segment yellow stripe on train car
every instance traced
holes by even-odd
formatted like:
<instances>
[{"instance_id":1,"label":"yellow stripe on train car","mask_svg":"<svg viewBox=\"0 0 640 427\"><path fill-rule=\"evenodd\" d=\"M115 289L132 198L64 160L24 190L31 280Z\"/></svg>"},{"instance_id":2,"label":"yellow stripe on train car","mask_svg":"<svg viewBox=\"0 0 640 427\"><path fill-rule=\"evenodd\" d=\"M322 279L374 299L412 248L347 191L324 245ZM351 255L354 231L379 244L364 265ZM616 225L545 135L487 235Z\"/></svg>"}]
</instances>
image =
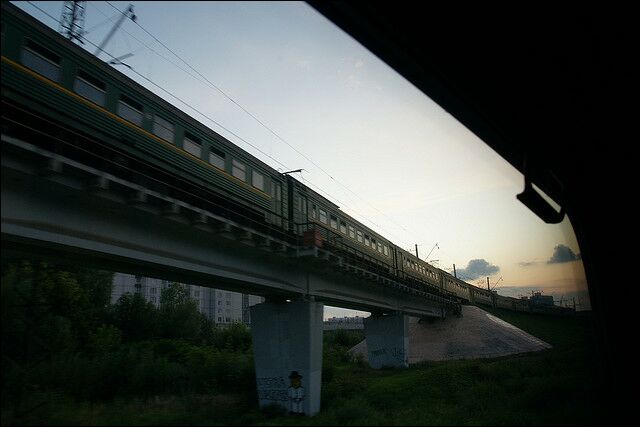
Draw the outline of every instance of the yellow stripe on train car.
<instances>
[{"instance_id":1,"label":"yellow stripe on train car","mask_svg":"<svg viewBox=\"0 0 640 427\"><path fill-rule=\"evenodd\" d=\"M260 196L269 199L273 198L269 194L252 186L223 170L211 165L199 158L173 145L151 133L84 98L45 77L2 55L2 61L12 66L18 70L33 77L82 103L91 108L107 116L164 145L171 148L179 154L196 161L226 178L234 181L252 191Z\"/></svg>"}]
</instances>

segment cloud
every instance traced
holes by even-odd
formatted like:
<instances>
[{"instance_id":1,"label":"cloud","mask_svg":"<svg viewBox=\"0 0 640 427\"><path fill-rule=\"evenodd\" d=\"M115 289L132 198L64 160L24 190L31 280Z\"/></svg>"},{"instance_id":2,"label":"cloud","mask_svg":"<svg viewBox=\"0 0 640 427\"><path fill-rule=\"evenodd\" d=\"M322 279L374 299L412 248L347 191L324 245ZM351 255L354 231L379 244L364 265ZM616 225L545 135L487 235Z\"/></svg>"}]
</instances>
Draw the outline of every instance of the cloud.
<instances>
[{"instance_id":1,"label":"cloud","mask_svg":"<svg viewBox=\"0 0 640 427\"><path fill-rule=\"evenodd\" d=\"M482 277L491 276L495 274L500 271L500 267L492 264L483 259L473 259L475 260L470 260L466 268L460 269L458 271L458 276L467 280L473 280Z\"/></svg>"},{"instance_id":2,"label":"cloud","mask_svg":"<svg viewBox=\"0 0 640 427\"><path fill-rule=\"evenodd\" d=\"M581 259L581 254L575 254L572 249L562 244L558 244L554 249L554 252L550 259L547 262L547 264L564 263L573 261Z\"/></svg>"}]
</instances>

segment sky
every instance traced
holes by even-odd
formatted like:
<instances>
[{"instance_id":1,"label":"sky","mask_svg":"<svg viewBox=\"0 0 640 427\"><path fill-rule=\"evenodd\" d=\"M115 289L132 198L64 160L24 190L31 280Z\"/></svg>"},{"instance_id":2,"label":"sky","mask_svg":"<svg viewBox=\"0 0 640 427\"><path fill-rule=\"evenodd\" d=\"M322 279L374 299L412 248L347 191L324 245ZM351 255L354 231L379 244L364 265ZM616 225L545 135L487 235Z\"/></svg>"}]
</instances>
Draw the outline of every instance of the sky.
<instances>
[{"instance_id":1,"label":"sky","mask_svg":"<svg viewBox=\"0 0 640 427\"><path fill-rule=\"evenodd\" d=\"M336 203L341 209L403 248L415 252L416 243L420 257L449 272L455 263L457 275L470 283L485 287L487 275L500 294L518 297L537 290L565 301L575 297L579 309L590 308L584 270L576 238L568 218L558 225L546 224L515 198L524 186L523 176L468 129L373 54L305 3L295 2L144 2L133 3L136 23L126 19L104 49L114 57L134 53L122 61L135 71L118 64L116 68L271 166L282 171L304 168L296 177ZM87 2L84 26L87 40L99 45L129 2ZM41 2L12 2L57 31L63 1ZM365 313L330 307L325 310L325 317ZM139 76L136 72L157 84L163 91ZM87 42L84 46L93 53L96 48ZM112 59L103 52L101 59Z\"/></svg>"}]
</instances>

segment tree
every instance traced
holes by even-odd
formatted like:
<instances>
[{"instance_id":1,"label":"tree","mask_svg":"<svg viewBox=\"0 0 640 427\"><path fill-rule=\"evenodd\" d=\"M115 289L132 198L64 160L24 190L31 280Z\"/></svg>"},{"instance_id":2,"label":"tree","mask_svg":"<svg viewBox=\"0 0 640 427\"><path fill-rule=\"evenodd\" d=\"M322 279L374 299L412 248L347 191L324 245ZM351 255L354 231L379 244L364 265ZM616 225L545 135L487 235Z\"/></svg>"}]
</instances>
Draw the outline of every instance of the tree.
<instances>
[{"instance_id":1,"label":"tree","mask_svg":"<svg viewBox=\"0 0 640 427\"><path fill-rule=\"evenodd\" d=\"M160 335L165 338L176 339L196 340L200 335L202 323L202 315L198 310L196 301L190 297L188 291L184 286L177 283L173 283L167 288L162 290L159 317Z\"/></svg>"},{"instance_id":2,"label":"tree","mask_svg":"<svg viewBox=\"0 0 640 427\"><path fill-rule=\"evenodd\" d=\"M159 328L158 325L159 318L158 311L153 304L145 300L143 296L138 293L130 294L128 293L121 296L117 302L112 308L112 320L115 326L122 331L122 339L129 342L150 339L158 335Z\"/></svg>"},{"instance_id":3,"label":"tree","mask_svg":"<svg viewBox=\"0 0 640 427\"><path fill-rule=\"evenodd\" d=\"M14 413L20 413L22 398L30 387L38 385L39 377L31 375L37 368L57 355L71 354L84 348L93 329L105 321L105 308L110 296L112 273L82 268L70 268L49 263L29 260L3 260L1 288L2 296L2 394L11 398L14 403Z\"/></svg>"}]
</instances>

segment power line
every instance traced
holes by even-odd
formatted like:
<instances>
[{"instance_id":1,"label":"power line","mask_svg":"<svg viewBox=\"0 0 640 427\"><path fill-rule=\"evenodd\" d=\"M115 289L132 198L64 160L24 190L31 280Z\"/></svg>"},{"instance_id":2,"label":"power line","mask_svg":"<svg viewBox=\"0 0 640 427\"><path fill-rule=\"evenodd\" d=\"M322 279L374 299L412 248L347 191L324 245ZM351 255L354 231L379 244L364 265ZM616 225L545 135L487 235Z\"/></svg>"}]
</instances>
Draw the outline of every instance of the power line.
<instances>
[{"instance_id":1,"label":"power line","mask_svg":"<svg viewBox=\"0 0 640 427\"><path fill-rule=\"evenodd\" d=\"M60 23L61 23L59 19L54 17L36 5L30 1L27 0L27 3L31 5L55 21L60 25Z\"/></svg>"},{"instance_id":2,"label":"power line","mask_svg":"<svg viewBox=\"0 0 640 427\"><path fill-rule=\"evenodd\" d=\"M191 73L178 65L174 62L162 55L142 41L123 28L124 31L148 49L189 75L193 78L202 83L204 83L202 79L212 86L257 121L263 126L270 130L267 126L245 109L199 72L153 35L145 29L136 21L135 23L144 31L186 65L202 78L196 77ZM365 221L380 229L385 229L387 233L393 235L397 238L398 236L371 220L349 205L341 201L336 197L332 195L327 198L332 198L342 205L348 208L355 213ZM206 117L226 131L239 138L262 153L275 161L282 166L285 167L283 164L240 137L204 114L198 111L198 113ZM326 190L322 190L321 188L309 181L308 183L320 193L325 193L330 194ZM141 76L143 78L159 88L165 92L170 93L145 77ZM121 14L125 14L109 2L105 2ZM295 150L306 159L313 162L292 146L283 140L288 145ZM175 96L176 95L171 94L170 95L186 104L186 103ZM336 180L324 170L323 170L331 179ZM358 195L347 188L350 191L354 194L359 197ZM100 11L105 17L104 12ZM315 166L319 167L319 166L314 163ZM140 75L137 71L136 74Z\"/></svg>"},{"instance_id":3,"label":"power line","mask_svg":"<svg viewBox=\"0 0 640 427\"><path fill-rule=\"evenodd\" d=\"M283 167L283 168L288 169L286 165L261 150L257 147L216 121L204 113L189 104L188 103L162 87L137 71L133 68L129 66L130 70L138 76L169 95L180 102L198 113L215 124L257 150ZM375 227L382 228L377 224L370 220L348 205L342 202L336 197L330 194L327 196L323 196L329 199L333 199L345 206L375 226ZM321 194L326 192L310 181L306 182ZM106 51L103 51L113 59L117 59L113 55ZM84 39L92 45L97 47L97 45L88 39Z\"/></svg>"},{"instance_id":4,"label":"power line","mask_svg":"<svg viewBox=\"0 0 640 427\"><path fill-rule=\"evenodd\" d=\"M109 17L105 14L92 3L87 3L104 15L107 19L98 24L97 24L93 26L89 29L85 31L84 32L85 35L109 22L112 22L114 17Z\"/></svg>"},{"instance_id":5,"label":"power line","mask_svg":"<svg viewBox=\"0 0 640 427\"><path fill-rule=\"evenodd\" d=\"M410 232L403 226L369 203L367 199L363 198L336 179L327 171L298 149L283 138L270 127L243 106L197 70L165 44L136 21L135 23L146 33L162 46L207 82L212 87L216 89L221 94L231 102L252 118L264 128L267 130L279 140L288 146L334 181L352 194L366 202L371 207L379 213L383 215L389 220L394 223L408 233ZM108 1L105 2L122 14L126 13L121 11Z\"/></svg>"},{"instance_id":6,"label":"power line","mask_svg":"<svg viewBox=\"0 0 640 427\"><path fill-rule=\"evenodd\" d=\"M183 68L165 56L161 54L144 42L128 31L124 28L122 28L122 32L123 31L137 41L147 49L163 59L170 63L196 80L202 83L204 83L202 80L195 76L187 70ZM95 9L99 11L103 16L107 16L103 11L96 6L92 5ZM124 13L117 9L119 13Z\"/></svg>"},{"instance_id":7,"label":"power line","mask_svg":"<svg viewBox=\"0 0 640 427\"><path fill-rule=\"evenodd\" d=\"M290 169L278 160L266 153L237 134L180 98L162 87L137 71L132 66L127 66L131 71L143 79L199 114L219 127L237 138L286 169ZM329 195L328 199L332 199L345 206L371 224L375 227L383 229L386 228L380 226L345 203L342 202L336 197L309 181L305 179L305 183L309 184L320 193L324 193ZM27 2L59 24L59 20L29 1ZM197 79L197 78L163 56L158 54L160 56ZM86 37L82 38L97 49L98 46ZM116 57L105 50L104 53L116 61ZM146 47L155 52L155 51L136 38L132 35L137 40ZM108 2L113 7L121 13L123 13ZM99 11L105 16L104 12ZM388 233L394 235L395 233Z\"/></svg>"},{"instance_id":8,"label":"power line","mask_svg":"<svg viewBox=\"0 0 640 427\"><path fill-rule=\"evenodd\" d=\"M141 78L164 92L180 102L193 110L205 118L236 137L247 144L285 168L287 168L287 166L244 139L238 135L196 108L192 106L185 101L170 92L148 78L137 71L133 68L129 67L130 70ZM115 60L118 59L106 51L103 51L110 57ZM97 48L97 45L88 39L84 39L88 42Z\"/></svg>"}]
</instances>

